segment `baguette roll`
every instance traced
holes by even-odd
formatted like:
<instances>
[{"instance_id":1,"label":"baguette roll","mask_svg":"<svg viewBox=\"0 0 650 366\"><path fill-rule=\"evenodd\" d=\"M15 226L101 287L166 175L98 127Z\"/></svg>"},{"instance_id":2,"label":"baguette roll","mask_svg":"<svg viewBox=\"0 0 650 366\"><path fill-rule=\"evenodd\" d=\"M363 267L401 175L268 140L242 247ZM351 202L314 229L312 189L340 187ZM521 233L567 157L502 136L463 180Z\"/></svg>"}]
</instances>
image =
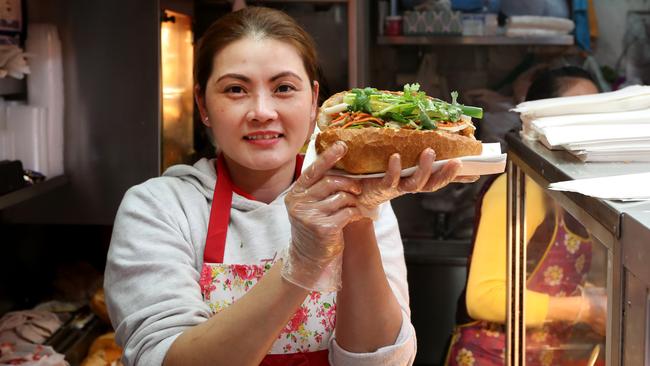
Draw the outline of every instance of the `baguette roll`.
<instances>
[{"instance_id":1,"label":"baguette roll","mask_svg":"<svg viewBox=\"0 0 650 366\"><path fill-rule=\"evenodd\" d=\"M336 163L336 168L344 170L352 174L364 174L386 172L390 156L395 153L400 153L402 169L417 165L421 152L427 148L431 148L436 152L435 160L442 160L471 155L480 155L482 151L482 143L474 138L474 128L470 118L465 116L456 123L447 122L445 126L430 130L386 127L343 128L330 127L330 123L336 113L333 108L343 103L343 99L348 91L335 94L323 103L317 117L317 123L321 131L316 138L316 150L319 155L337 141L344 141L348 148L346 155ZM383 92L394 94L403 94L400 92Z\"/></svg>"},{"instance_id":2,"label":"baguette roll","mask_svg":"<svg viewBox=\"0 0 650 366\"><path fill-rule=\"evenodd\" d=\"M322 132L316 137L316 151L320 153L339 140L344 141L348 147L346 155L336 163L336 168L344 170L352 174L362 174L386 172L390 156L395 153L400 153L402 169L417 165L421 152L430 146L436 153L435 160L441 160L470 155L481 155L482 147L481 142L476 140L473 136L466 136L435 130L413 130L386 128L374 128L370 127L358 129L329 129Z\"/></svg>"}]
</instances>

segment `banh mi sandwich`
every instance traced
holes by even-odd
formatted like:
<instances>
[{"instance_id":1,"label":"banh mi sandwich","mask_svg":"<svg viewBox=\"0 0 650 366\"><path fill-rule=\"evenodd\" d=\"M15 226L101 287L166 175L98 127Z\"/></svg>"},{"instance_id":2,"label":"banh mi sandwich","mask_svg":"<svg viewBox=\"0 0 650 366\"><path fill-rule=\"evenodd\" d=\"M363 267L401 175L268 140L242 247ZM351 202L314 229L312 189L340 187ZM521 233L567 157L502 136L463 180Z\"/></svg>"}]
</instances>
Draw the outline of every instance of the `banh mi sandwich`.
<instances>
[{"instance_id":1,"label":"banh mi sandwich","mask_svg":"<svg viewBox=\"0 0 650 366\"><path fill-rule=\"evenodd\" d=\"M402 169L417 165L421 153L428 147L434 149L436 161L470 155L480 155L482 151L482 143L474 138L475 129L471 117L482 118L483 112L481 108L466 106L457 103L458 93L452 92L452 103L427 96L419 88L419 84L405 84L403 92L381 91L374 88L354 89L335 94L322 104L317 119L318 126L321 131L316 138L316 152L320 153L339 140L344 141L349 148L346 154L335 166L353 174L361 174L386 172L389 158L393 153L400 153Z\"/></svg>"}]
</instances>

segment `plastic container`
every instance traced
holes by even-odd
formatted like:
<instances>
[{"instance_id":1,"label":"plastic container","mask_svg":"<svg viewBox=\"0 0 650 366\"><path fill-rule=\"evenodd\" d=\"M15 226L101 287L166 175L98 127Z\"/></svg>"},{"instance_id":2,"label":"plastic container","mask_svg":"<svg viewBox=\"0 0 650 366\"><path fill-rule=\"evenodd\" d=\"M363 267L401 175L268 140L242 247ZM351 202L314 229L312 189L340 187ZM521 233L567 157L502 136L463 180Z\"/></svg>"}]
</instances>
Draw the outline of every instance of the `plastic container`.
<instances>
[{"instance_id":1,"label":"plastic container","mask_svg":"<svg viewBox=\"0 0 650 366\"><path fill-rule=\"evenodd\" d=\"M7 130L13 138L13 142L14 158L23 162L23 168L33 170L48 175L48 132L47 114L45 108L14 103L7 106Z\"/></svg>"},{"instance_id":2,"label":"plastic container","mask_svg":"<svg viewBox=\"0 0 650 366\"><path fill-rule=\"evenodd\" d=\"M465 36L496 36L498 27L497 15L492 13L464 13L461 15L462 29L462 34Z\"/></svg>"},{"instance_id":3,"label":"plastic container","mask_svg":"<svg viewBox=\"0 0 650 366\"><path fill-rule=\"evenodd\" d=\"M61 45L56 27L50 24L40 24L36 23L28 25L28 37L26 41L26 51L33 56L29 58L31 73L27 79L28 102L30 106L47 108L47 142L48 149L47 154L48 162L45 170L38 170L44 174L50 176L62 175L64 170L63 152L64 140L64 97L63 74ZM21 148L16 140L16 149Z\"/></svg>"},{"instance_id":4,"label":"plastic container","mask_svg":"<svg viewBox=\"0 0 650 366\"><path fill-rule=\"evenodd\" d=\"M13 135L10 131L6 130L0 130L0 161L5 160L16 160L15 155L14 139Z\"/></svg>"},{"instance_id":5,"label":"plastic container","mask_svg":"<svg viewBox=\"0 0 650 366\"><path fill-rule=\"evenodd\" d=\"M402 29L402 16L387 16L386 19L385 35L390 36L397 36L401 35Z\"/></svg>"}]
</instances>

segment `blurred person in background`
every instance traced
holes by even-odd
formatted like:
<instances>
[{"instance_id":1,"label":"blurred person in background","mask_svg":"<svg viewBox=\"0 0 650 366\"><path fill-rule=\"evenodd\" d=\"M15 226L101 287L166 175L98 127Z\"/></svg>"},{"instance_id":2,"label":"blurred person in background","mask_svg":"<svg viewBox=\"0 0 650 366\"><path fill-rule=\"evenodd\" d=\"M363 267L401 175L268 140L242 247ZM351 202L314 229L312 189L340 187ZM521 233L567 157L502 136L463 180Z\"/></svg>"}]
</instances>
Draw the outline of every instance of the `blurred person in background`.
<instances>
[{"instance_id":1,"label":"blurred person in background","mask_svg":"<svg viewBox=\"0 0 650 366\"><path fill-rule=\"evenodd\" d=\"M590 288L586 280L591 268L594 247L591 237L584 227L556 203L530 178L526 176L527 274L526 306L527 344L526 360L528 366L547 365L586 365L586 359L576 362L574 357L557 350L574 338L577 324L586 325L596 340L591 340L592 346L600 342L599 337L605 333L606 313L606 299L603 288ZM506 273L506 221L507 184L506 175L502 174L486 184L477 205L476 224L466 292L461 296L457 319L458 325L453 334L446 360L448 366L505 366ZM541 71L527 90L526 100L531 100L598 93L598 89L588 73L576 66Z\"/></svg>"}]
</instances>

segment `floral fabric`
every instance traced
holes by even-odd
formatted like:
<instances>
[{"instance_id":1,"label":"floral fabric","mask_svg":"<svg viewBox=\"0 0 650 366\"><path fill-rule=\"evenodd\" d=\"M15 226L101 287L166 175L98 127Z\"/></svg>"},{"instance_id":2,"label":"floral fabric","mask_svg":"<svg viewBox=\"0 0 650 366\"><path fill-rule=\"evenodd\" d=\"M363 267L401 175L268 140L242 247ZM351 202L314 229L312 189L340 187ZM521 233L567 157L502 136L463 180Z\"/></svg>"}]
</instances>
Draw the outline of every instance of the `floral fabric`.
<instances>
[{"instance_id":1,"label":"floral fabric","mask_svg":"<svg viewBox=\"0 0 650 366\"><path fill-rule=\"evenodd\" d=\"M555 296L572 296L580 294L579 287L584 281L591 264L592 242L590 238L583 238L568 230L560 214L557 214L554 234L544 255L527 281L527 289ZM446 364L450 366L505 366L505 330L503 325L482 321L478 321L455 328ZM564 352L557 350L572 335L572 325L564 323L550 323L538 328L528 328L526 332L526 365L532 366L571 365Z\"/></svg>"},{"instance_id":2,"label":"floral fabric","mask_svg":"<svg viewBox=\"0 0 650 366\"><path fill-rule=\"evenodd\" d=\"M273 345L268 354L285 354L311 352L327 349L328 343L335 326L336 302L336 292L329 293L311 292L287 324ZM273 261L264 261L260 264L231 264L209 263L204 264L199 282L204 300L209 306L214 315L236 301L250 290L273 265Z\"/></svg>"},{"instance_id":3,"label":"floral fabric","mask_svg":"<svg viewBox=\"0 0 650 366\"><path fill-rule=\"evenodd\" d=\"M499 324L482 321L478 321L456 329L449 354L447 364L457 366L498 366L505 365L505 327ZM570 327L562 324L548 324L538 328L529 328L526 333L526 365L539 366L569 365L565 361L565 356L562 352L557 350L563 343L563 332L570 332Z\"/></svg>"},{"instance_id":4,"label":"floral fabric","mask_svg":"<svg viewBox=\"0 0 650 366\"><path fill-rule=\"evenodd\" d=\"M556 224L556 231L552 242L535 270L527 280L527 289L555 296L571 296L580 294L578 286L582 284L591 265L592 245L591 239L581 237L567 229L563 219L559 219L559 223Z\"/></svg>"}]
</instances>

